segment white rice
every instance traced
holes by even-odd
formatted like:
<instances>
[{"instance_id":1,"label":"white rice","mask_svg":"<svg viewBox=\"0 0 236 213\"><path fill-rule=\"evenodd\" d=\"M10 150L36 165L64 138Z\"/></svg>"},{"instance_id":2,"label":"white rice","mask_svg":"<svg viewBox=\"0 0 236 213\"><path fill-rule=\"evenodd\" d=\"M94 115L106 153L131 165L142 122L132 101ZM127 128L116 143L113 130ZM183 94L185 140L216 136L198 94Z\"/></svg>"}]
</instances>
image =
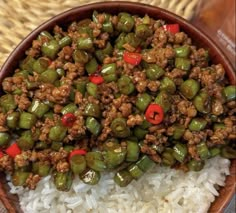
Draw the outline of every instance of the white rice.
<instances>
[{"instance_id":1,"label":"white rice","mask_svg":"<svg viewBox=\"0 0 236 213\"><path fill-rule=\"evenodd\" d=\"M229 171L230 161L220 157L208 160L203 170L199 172L190 172L186 173L168 168L156 166L153 170L144 175L139 181L134 181L125 188L121 188L113 182L113 175L110 173L104 173L99 183L95 186L86 185L77 178L73 181L72 189L68 192L60 192L56 190L49 176L42 179L35 190L31 191L18 187L13 186L9 181L11 189L11 193L18 194L20 201L20 205L25 213L69 213L76 212L83 213L87 212L106 213L186 213L205 213L218 194L216 190L217 186L223 186L225 181L226 175L229 175Z\"/></svg>"}]
</instances>

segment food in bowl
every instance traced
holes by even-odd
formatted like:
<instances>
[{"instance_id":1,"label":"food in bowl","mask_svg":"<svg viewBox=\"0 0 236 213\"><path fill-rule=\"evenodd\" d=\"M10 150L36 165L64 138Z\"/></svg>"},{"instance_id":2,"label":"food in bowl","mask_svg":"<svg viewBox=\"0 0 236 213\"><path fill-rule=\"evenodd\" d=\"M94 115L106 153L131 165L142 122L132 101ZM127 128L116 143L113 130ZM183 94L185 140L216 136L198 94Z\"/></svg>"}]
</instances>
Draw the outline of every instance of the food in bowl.
<instances>
[{"instance_id":1,"label":"food in bowl","mask_svg":"<svg viewBox=\"0 0 236 213\"><path fill-rule=\"evenodd\" d=\"M1 126L1 143L2 149L0 167L12 175L12 183L17 186L25 186L31 189L35 189L38 181L51 173L57 190L68 191L72 184L74 175L85 183L92 185L98 184L103 172L115 170L114 180L119 186L124 187L138 179L156 163L185 171L200 171L204 166L205 160L220 154L224 157L235 158L235 151L232 143L235 136L235 86L228 84L223 66L211 64L207 49L196 48L186 33L184 33L176 23L166 24L164 20L155 20L147 15L140 17L123 12L116 15L94 12L91 18L72 23L66 29L56 25L51 33L43 30L26 53L27 57L23 60L13 76L5 78L2 84L5 94L1 98L1 115L3 122ZM10 142L12 133L17 136L15 142Z\"/></svg>"}]
</instances>

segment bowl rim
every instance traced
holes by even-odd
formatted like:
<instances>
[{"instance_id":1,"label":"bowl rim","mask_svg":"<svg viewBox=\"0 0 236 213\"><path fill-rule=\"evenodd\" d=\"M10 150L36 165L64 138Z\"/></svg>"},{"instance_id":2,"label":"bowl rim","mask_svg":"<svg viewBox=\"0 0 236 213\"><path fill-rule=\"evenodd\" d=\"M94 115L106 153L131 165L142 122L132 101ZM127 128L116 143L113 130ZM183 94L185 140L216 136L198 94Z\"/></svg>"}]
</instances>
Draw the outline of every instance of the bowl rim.
<instances>
[{"instance_id":1,"label":"bowl rim","mask_svg":"<svg viewBox=\"0 0 236 213\"><path fill-rule=\"evenodd\" d=\"M65 11L47 20L41 24L37 27L22 40L10 54L6 60L3 64L0 70L0 84L3 79L13 73L19 62L25 56L24 52L31 46L32 42L37 36L41 31L46 30L52 29L56 24L60 24L65 18L69 19L68 23L72 21L69 20L75 20L76 18L71 18L75 15L78 15L78 13L95 10L102 11L105 9L107 11L114 9L121 12L125 10L128 12L135 14L145 13L152 14L151 17L155 14L166 18L161 19L168 19L169 22L178 22L183 31L187 31L191 30L195 34L201 37L201 40L204 40L204 44L208 46L214 52L213 56L218 58L223 64L226 71L231 84L236 84L236 76L232 64L216 43L209 37L200 29L198 27L194 26L186 20L179 16L159 7L142 3L136 2L121 1L117 2L101 2L93 3L75 7L71 9ZM133 13L130 9L129 11L126 9L131 7L135 7L136 9ZM232 192L227 197L232 197L234 193L232 189ZM227 202L223 204L222 209L226 207ZM0 92L1 90L1 85L0 86ZM236 160L233 164L235 165ZM80 19L79 16L77 19Z\"/></svg>"}]
</instances>

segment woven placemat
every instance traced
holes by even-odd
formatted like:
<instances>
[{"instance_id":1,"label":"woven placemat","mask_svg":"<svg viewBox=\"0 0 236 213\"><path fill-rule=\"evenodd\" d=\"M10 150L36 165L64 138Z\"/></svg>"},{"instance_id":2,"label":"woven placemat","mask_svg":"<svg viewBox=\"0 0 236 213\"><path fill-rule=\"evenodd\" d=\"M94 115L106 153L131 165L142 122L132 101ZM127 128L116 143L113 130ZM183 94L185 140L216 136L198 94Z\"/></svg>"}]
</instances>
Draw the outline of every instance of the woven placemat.
<instances>
[{"instance_id":1,"label":"woven placemat","mask_svg":"<svg viewBox=\"0 0 236 213\"><path fill-rule=\"evenodd\" d=\"M96 2L99 0L0 0L0 68L10 53L23 38L39 25L50 18L59 13L74 7L85 4ZM137 0L135 1L144 3L161 7L173 12L187 19L189 19L193 16L195 7L196 7L198 0ZM135 0L130 0L134 2Z\"/></svg>"}]
</instances>

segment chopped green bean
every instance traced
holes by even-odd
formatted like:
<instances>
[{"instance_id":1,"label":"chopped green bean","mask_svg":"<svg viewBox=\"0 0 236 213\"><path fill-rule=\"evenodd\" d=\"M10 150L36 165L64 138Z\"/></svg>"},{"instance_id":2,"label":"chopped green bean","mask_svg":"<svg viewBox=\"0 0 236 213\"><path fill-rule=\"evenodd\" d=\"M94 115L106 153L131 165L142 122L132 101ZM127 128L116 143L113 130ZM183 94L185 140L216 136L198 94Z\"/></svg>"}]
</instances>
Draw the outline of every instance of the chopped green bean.
<instances>
[{"instance_id":1,"label":"chopped green bean","mask_svg":"<svg viewBox=\"0 0 236 213\"><path fill-rule=\"evenodd\" d=\"M190 100L194 98L200 89L200 83L193 79L189 79L185 81L180 85L180 91L184 97Z\"/></svg>"},{"instance_id":2,"label":"chopped green bean","mask_svg":"<svg viewBox=\"0 0 236 213\"><path fill-rule=\"evenodd\" d=\"M187 155L187 148L185 144L182 144L178 143L174 146L173 151L174 149L173 155L175 158L177 160L182 163L185 159L185 158Z\"/></svg>"},{"instance_id":3,"label":"chopped green bean","mask_svg":"<svg viewBox=\"0 0 236 213\"><path fill-rule=\"evenodd\" d=\"M115 183L121 187L126 187L133 179L132 175L126 170L123 170L119 171L115 174L114 179Z\"/></svg>"},{"instance_id":4,"label":"chopped green bean","mask_svg":"<svg viewBox=\"0 0 236 213\"><path fill-rule=\"evenodd\" d=\"M86 121L86 125L85 123L87 129L94 135L96 136L100 134L102 128L101 125L95 118L91 117L87 117Z\"/></svg>"},{"instance_id":5,"label":"chopped green bean","mask_svg":"<svg viewBox=\"0 0 236 213\"><path fill-rule=\"evenodd\" d=\"M90 169L87 169L85 170L81 173L79 175L80 179L86 184L92 185L96 185L99 181L101 176L100 173L100 172Z\"/></svg>"},{"instance_id":6,"label":"chopped green bean","mask_svg":"<svg viewBox=\"0 0 236 213\"><path fill-rule=\"evenodd\" d=\"M37 118L34 114L26 112L22 112L20 115L19 122L19 127L23 129L31 129L35 124L37 120Z\"/></svg>"}]
</instances>

